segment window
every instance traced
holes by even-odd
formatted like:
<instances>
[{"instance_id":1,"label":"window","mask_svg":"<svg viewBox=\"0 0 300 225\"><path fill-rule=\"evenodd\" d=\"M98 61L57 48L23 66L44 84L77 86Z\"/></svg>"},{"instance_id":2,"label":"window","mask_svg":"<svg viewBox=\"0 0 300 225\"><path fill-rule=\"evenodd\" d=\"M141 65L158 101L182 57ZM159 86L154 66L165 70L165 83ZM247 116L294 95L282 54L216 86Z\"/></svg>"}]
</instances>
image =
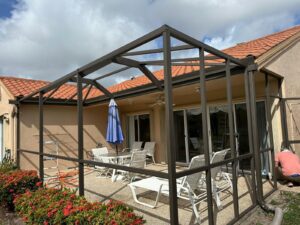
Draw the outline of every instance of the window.
<instances>
[{"instance_id":1,"label":"window","mask_svg":"<svg viewBox=\"0 0 300 225\"><path fill-rule=\"evenodd\" d=\"M151 135L150 128L150 118L149 114L142 114L140 115L136 115L128 116L127 121L127 128L128 133L127 138L128 147L130 147L134 141L149 142L150 140L150 133Z\"/></svg>"}]
</instances>

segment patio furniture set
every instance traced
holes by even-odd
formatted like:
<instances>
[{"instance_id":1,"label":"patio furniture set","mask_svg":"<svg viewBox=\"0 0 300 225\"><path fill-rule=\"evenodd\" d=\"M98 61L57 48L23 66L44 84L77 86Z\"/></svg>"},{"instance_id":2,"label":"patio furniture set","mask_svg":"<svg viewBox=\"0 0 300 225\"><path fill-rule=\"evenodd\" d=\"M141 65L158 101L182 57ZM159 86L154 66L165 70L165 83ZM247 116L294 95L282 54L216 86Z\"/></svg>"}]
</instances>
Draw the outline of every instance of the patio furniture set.
<instances>
[{"instance_id":1,"label":"patio furniture set","mask_svg":"<svg viewBox=\"0 0 300 225\"><path fill-rule=\"evenodd\" d=\"M159 199L161 195L169 195L169 183L167 179L165 179L154 177L149 177L141 180L132 182L127 185L130 187L135 202L151 208L156 208L158 204ZM191 206L196 218L196 222L200 224L201 222L200 215L197 206L199 207L200 203L206 200L207 196L206 189L205 175L204 172L199 172L177 179L177 196L178 198L190 201ZM211 173L212 189L213 197L219 210L223 207L220 199L220 192L230 189L232 193L232 182L228 173L226 173L221 170L221 166L218 166L211 169ZM138 199L136 191L138 189L143 189L148 191L152 191L157 193L154 204L150 204L143 202ZM199 155L192 158L190 163L188 169L193 169L198 167L205 166L205 160L204 155ZM211 159L211 164L220 162L224 160L226 155L230 149L226 149L213 153Z\"/></svg>"},{"instance_id":2,"label":"patio furniture set","mask_svg":"<svg viewBox=\"0 0 300 225\"><path fill-rule=\"evenodd\" d=\"M119 164L137 168L144 168L146 165L146 159L148 155L152 160L155 164L154 156L155 148L155 142L146 142L143 149L142 146L143 142L135 142L132 144L132 148L127 148L123 149L120 153L109 151L107 147L96 148L92 149L92 154L93 160L105 163ZM119 178L124 179L128 179L133 180L136 175L132 173L130 173L123 171L118 171L115 169L106 168L106 167L95 166L95 168L98 173L98 177L107 177L111 175L112 182L114 182Z\"/></svg>"},{"instance_id":3,"label":"patio furniture set","mask_svg":"<svg viewBox=\"0 0 300 225\"><path fill-rule=\"evenodd\" d=\"M130 182L128 185L130 188L134 201L142 205L152 208L156 208L158 204L161 195L169 196L169 184L167 179L153 177L141 178L137 180L136 174L123 171L118 171L115 169L111 169L104 167L95 166L95 168L98 173L98 177L102 177L106 178L110 175L113 182L117 181L119 177ZM155 143L153 142L146 143L144 149L141 148L143 142L134 142L131 149L127 148L118 154L110 152L106 147L92 149L92 153L94 157L94 160L106 163L116 163L138 168L144 168L146 164L146 155L150 153L153 156ZM201 202L205 201L207 197L206 188L205 176L204 172L200 172L177 179L177 197L189 201L196 218L196 222L200 224L200 216L198 208ZM222 209L222 203L220 197L221 192L229 189L232 193L232 182L228 173L222 171L220 165L211 169L212 192L217 208ZM156 196L153 204L146 203L138 199L137 189L155 192ZM220 162L224 160L226 155L231 149L225 149L211 154L211 164ZM205 166L205 160L204 155L198 155L193 157L189 165L188 169L192 169L198 167ZM149 146L154 147L149 151Z\"/></svg>"}]
</instances>

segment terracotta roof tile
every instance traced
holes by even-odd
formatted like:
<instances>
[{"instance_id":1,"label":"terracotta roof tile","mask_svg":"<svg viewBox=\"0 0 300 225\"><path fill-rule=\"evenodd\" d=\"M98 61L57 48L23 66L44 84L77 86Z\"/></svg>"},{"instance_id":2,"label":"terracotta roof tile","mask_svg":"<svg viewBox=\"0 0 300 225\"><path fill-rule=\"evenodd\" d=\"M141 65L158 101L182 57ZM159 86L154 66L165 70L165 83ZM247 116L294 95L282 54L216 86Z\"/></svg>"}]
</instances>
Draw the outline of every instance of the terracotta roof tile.
<instances>
[{"instance_id":1,"label":"terracotta roof tile","mask_svg":"<svg viewBox=\"0 0 300 225\"><path fill-rule=\"evenodd\" d=\"M232 47L222 50L226 53L240 59L247 57L248 55L252 55L256 57L256 58L267 52L269 50L282 42L288 39L300 31L300 26L296 26L286 30L268 35L257 39L242 43L240 43ZM50 83L46 81L11 77L6 77L0 76L0 79L11 93L16 97L19 96L25 96ZM113 93L144 85L149 84L150 80L143 75L130 80L125 81L107 88ZM71 97L76 91L76 85L64 84L58 90L52 97L56 99L67 99ZM172 66L172 76L174 77L189 73L195 71L199 70L199 66ZM88 98L92 98L102 95L104 94L97 89L92 88L89 94ZM163 70L159 70L152 73L160 80L163 80ZM88 88L83 90L83 96L85 96L87 92Z\"/></svg>"},{"instance_id":2,"label":"terracotta roof tile","mask_svg":"<svg viewBox=\"0 0 300 225\"><path fill-rule=\"evenodd\" d=\"M0 76L0 80L3 83L13 96L18 97L25 96L51 83L47 81L20 78L5 76ZM76 93L77 89L78 88L74 85L70 84L63 84L51 97L51 98L56 99L67 99L71 97ZM100 95L103 93L98 90L99 89L94 88L90 91L89 96L89 98L95 97ZM89 88L85 88L83 91L83 96L85 96ZM45 96L49 95L51 92L50 90ZM73 98L76 99L76 97Z\"/></svg>"}]
</instances>

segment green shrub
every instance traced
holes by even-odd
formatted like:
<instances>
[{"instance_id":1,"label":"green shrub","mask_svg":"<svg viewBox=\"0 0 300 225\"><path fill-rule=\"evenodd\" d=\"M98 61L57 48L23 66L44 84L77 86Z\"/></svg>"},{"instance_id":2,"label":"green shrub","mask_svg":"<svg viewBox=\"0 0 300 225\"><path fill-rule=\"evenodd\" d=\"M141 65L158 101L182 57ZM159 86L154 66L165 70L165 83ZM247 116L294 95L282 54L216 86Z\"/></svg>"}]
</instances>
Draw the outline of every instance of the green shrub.
<instances>
[{"instance_id":1,"label":"green shrub","mask_svg":"<svg viewBox=\"0 0 300 225\"><path fill-rule=\"evenodd\" d=\"M94 224L101 225L112 224L125 225L129 224L136 225L144 224L146 222L139 216L135 215L132 209L121 203L116 201L111 201L105 204L99 202L91 203L89 202L83 197L78 196L73 192L69 190L62 190L41 188L34 192L27 191L27 192L17 197L14 202L16 211L23 219L28 224L38 225L39 224L45 225L56 224L61 224L66 225L73 224L77 225L84 224Z\"/></svg>"},{"instance_id":2,"label":"green shrub","mask_svg":"<svg viewBox=\"0 0 300 225\"><path fill-rule=\"evenodd\" d=\"M5 161L1 163L0 166L0 173L6 173L17 169L16 165L12 162L10 161Z\"/></svg>"},{"instance_id":3,"label":"green shrub","mask_svg":"<svg viewBox=\"0 0 300 225\"><path fill-rule=\"evenodd\" d=\"M23 194L27 190L36 190L41 183L36 171L28 171L14 170L16 171L12 171L5 173L0 173L0 203L5 206L10 210L14 209L13 199L19 194Z\"/></svg>"}]
</instances>

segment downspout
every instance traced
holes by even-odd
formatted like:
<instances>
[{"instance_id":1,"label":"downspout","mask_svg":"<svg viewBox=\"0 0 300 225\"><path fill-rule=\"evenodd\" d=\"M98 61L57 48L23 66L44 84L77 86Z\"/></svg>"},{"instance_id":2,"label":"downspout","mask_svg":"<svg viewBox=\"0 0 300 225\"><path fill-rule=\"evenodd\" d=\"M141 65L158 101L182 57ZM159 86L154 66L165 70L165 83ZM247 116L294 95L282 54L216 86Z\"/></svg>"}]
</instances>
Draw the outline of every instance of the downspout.
<instances>
[{"instance_id":1,"label":"downspout","mask_svg":"<svg viewBox=\"0 0 300 225\"><path fill-rule=\"evenodd\" d=\"M283 213L281 209L270 204L266 204L263 199L262 183L261 170L261 164L260 151L258 139L257 128L256 103L255 84L254 74L257 70L257 66L254 61L254 57L250 56L248 59L248 66L246 75L247 75L249 96L250 98L250 114L251 124L250 122L251 127L253 144L254 155L254 159L256 174L255 179L256 177L256 181L257 189L256 188L257 196L257 202L261 208L265 211L269 213L274 213L274 217L270 225L282 225Z\"/></svg>"}]
</instances>

